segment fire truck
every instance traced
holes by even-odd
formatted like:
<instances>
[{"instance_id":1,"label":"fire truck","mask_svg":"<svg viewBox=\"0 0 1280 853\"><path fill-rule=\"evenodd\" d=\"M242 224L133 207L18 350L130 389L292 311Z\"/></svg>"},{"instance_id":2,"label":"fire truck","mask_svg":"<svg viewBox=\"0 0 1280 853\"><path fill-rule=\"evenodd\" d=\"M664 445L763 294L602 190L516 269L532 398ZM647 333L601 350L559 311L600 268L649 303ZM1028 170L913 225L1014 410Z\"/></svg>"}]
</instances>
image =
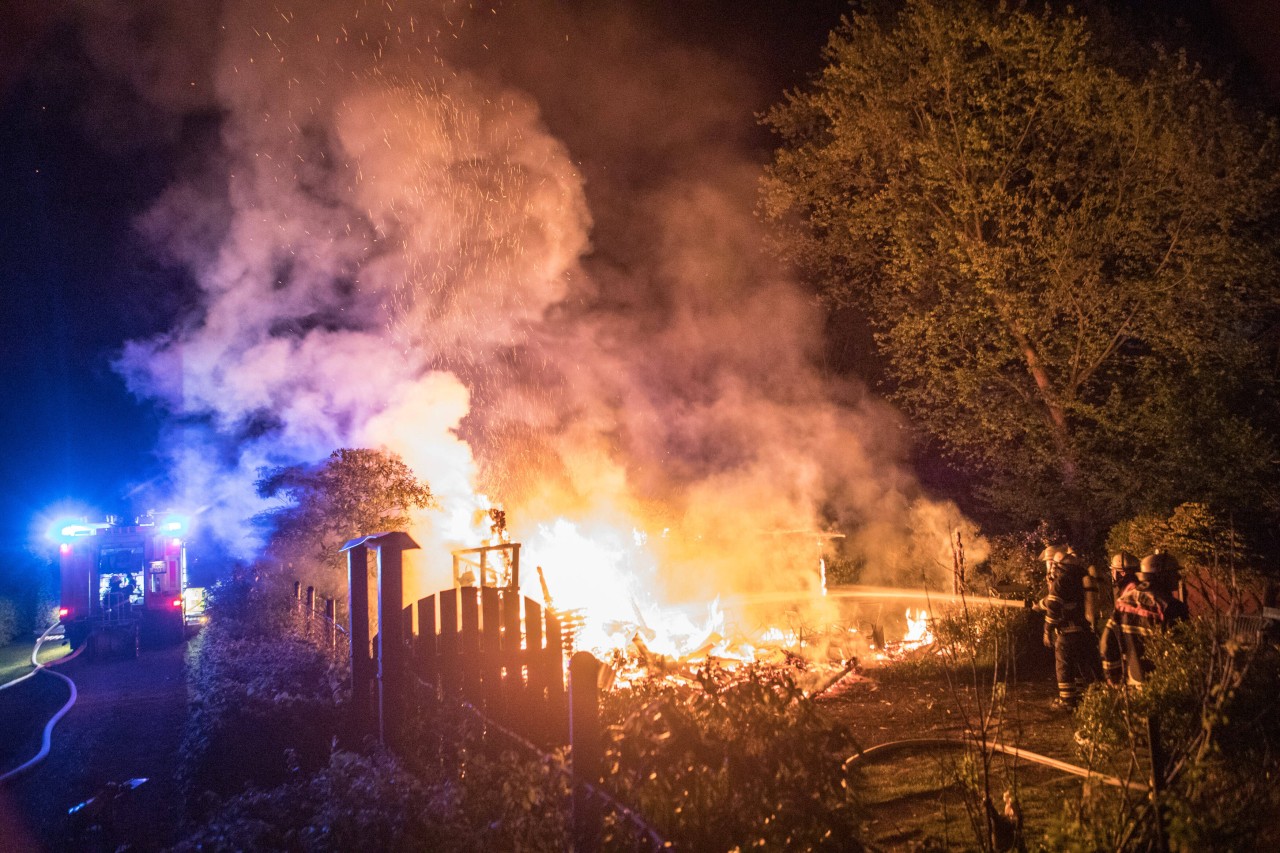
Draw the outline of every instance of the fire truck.
<instances>
[{"instance_id":1,"label":"fire truck","mask_svg":"<svg viewBox=\"0 0 1280 853\"><path fill-rule=\"evenodd\" d=\"M135 520L130 526L112 517L103 522L76 521L60 525L56 535L59 540L61 588L60 617L73 650L87 644L90 657L125 655L135 657L141 644L156 645L183 640L188 619L186 548L187 521L177 514L158 517L153 514Z\"/></svg>"}]
</instances>

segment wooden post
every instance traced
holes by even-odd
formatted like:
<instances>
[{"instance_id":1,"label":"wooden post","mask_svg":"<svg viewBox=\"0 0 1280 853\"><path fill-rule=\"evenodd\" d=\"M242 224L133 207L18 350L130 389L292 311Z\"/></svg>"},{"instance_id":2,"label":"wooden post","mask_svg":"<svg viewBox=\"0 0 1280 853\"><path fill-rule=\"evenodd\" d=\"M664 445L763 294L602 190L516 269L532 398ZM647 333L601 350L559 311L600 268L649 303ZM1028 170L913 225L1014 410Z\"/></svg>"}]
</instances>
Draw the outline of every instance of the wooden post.
<instances>
[{"instance_id":1,"label":"wooden post","mask_svg":"<svg viewBox=\"0 0 1280 853\"><path fill-rule=\"evenodd\" d=\"M405 705L407 667L401 615L403 596L403 577L402 550L395 542L377 545L378 565L378 667L379 741L386 745L400 724Z\"/></svg>"},{"instance_id":2,"label":"wooden post","mask_svg":"<svg viewBox=\"0 0 1280 853\"><path fill-rule=\"evenodd\" d=\"M1151 769L1150 797L1152 802L1156 834L1156 850L1160 853L1168 853L1168 841L1165 828L1165 814L1162 802L1167 770L1167 756L1162 742L1159 717L1153 712L1147 718Z\"/></svg>"},{"instance_id":3,"label":"wooden post","mask_svg":"<svg viewBox=\"0 0 1280 853\"><path fill-rule=\"evenodd\" d=\"M327 620L327 632L329 643L331 648L336 648L337 644L336 605L336 600L332 598L325 598L324 614Z\"/></svg>"},{"instance_id":4,"label":"wooden post","mask_svg":"<svg viewBox=\"0 0 1280 853\"><path fill-rule=\"evenodd\" d=\"M354 722L358 731L363 732L369 729L369 706L373 681L373 664L370 654L369 595L368 572L368 552L362 540L356 540L357 544L346 548L348 555L348 619L351 648L351 669L352 673Z\"/></svg>"},{"instance_id":5,"label":"wooden post","mask_svg":"<svg viewBox=\"0 0 1280 853\"><path fill-rule=\"evenodd\" d=\"M420 547L404 532L388 532L359 537L344 544L341 550L348 553L354 699L368 694L374 675L363 669L358 676L356 663L363 660L363 667L373 669L368 657L369 642L367 549L372 546L377 552L378 618L379 622L376 675L378 686L378 703L377 722L380 739L386 744L389 727L394 728L400 721L400 709L408 688L407 651L402 629L403 572L402 551Z\"/></svg>"},{"instance_id":6,"label":"wooden post","mask_svg":"<svg viewBox=\"0 0 1280 853\"><path fill-rule=\"evenodd\" d=\"M603 741L599 723L598 700L599 663L589 652L574 653L570 663L569 685L570 701L569 718L573 788L572 797L572 848L575 853L597 853L601 847L603 831L603 811L601 801L587 790L586 786L599 784L603 758Z\"/></svg>"},{"instance_id":7,"label":"wooden post","mask_svg":"<svg viewBox=\"0 0 1280 853\"><path fill-rule=\"evenodd\" d=\"M308 637L312 635L314 629L315 613L315 589L313 585L306 588L305 600L306 620L305 630Z\"/></svg>"}]
</instances>

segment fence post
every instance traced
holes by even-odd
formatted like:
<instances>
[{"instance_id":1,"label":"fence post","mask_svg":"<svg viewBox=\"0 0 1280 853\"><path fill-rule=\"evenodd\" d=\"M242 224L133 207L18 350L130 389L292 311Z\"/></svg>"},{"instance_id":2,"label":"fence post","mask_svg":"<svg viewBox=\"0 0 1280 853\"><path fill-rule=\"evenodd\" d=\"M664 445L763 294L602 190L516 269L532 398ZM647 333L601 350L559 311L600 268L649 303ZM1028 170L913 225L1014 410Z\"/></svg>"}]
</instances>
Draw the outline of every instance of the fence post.
<instances>
[{"instance_id":1,"label":"fence post","mask_svg":"<svg viewBox=\"0 0 1280 853\"><path fill-rule=\"evenodd\" d=\"M1169 848L1166 832L1163 798L1168 762L1161 734L1160 719L1153 711L1147 718L1151 768L1151 776L1150 797L1152 801L1156 833L1156 850L1160 853L1167 853Z\"/></svg>"},{"instance_id":2,"label":"fence post","mask_svg":"<svg viewBox=\"0 0 1280 853\"><path fill-rule=\"evenodd\" d=\"M571 657L569 670L569 718L573 790L572 795L572 848L575 853L597 853L601 847L603 831L603 805L585 786L599 784L603 758L603 740L599 722L598 695L599 662L588 652L578 652Z\"/></svg>"},{"instance_id":3,"label":"fence post","mask_svg":"<svg viewBox=\"0 0 1280 853\"><path fill-rule=\"evenodd\" d=\"M327 620L327 631L329 643L331 648L336 648L337 644L336 605L336 600L332 598L325 598L324 614Z\"/></svg>"},{"instance_id":4,"label":"fence post","mask_svg":"<svg viewBox=\"0 0 1280 853\"><path fill-rule=\"evenodd\" d=\"M363 539L356 539L343 546L348 555L348 612L352 678L354 723L358 732L366 732L369 727L369 705L373 679L373 663L370 657L370 634L369 615L368 552Z\"/></svg>"},{"instance_id":5,"label":"fence post","mask_svg":"<svg viewBox=\"0 0 1280 853\"><path fill-rule=\"evenodd\" d=\"M357 644L363 651L369 647L367 559L358 560L365 572L356 572L356 551L365 556L370 546L377 551L378 631L376 670L378 689L377 727L380 741L385 744L391 731L401 722L409 681L406 645L401 614L403 605L403 576L402 551L420 547L405 532L384 532L360 537L346 542L341 550L349 553L349 579L353 656L353 689L368 689L373 677L370 673L357 680L354 663L362 656L367 660L367 652L357 657ZM363 639L356 636L356 626L363 624Z\"/></svg>"},{"instance_id":6,"label":"fence post","mask_svg":"<svg viewBox=\"0 0 1280 853\"><path fill-rule=\"evenodd\" d=\"M305 629L308 637L312 636L314 628L315 614L315 587L310 585L306 587L305 596L306 624Z\"/></svg>"}]
</instances>

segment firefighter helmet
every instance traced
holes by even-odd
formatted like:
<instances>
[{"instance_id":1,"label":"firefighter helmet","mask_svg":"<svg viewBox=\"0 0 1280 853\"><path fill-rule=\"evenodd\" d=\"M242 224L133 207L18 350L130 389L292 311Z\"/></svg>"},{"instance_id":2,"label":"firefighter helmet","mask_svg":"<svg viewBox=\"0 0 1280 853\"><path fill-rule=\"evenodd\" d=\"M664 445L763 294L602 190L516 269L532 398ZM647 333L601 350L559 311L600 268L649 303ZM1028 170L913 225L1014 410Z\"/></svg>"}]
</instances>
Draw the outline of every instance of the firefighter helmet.
<instances>
[{"instance_id":1,"label":"firefighter helmet","mask_svg":"<svg viewBox=\"0 0 1280 853\"><path fill-rule=\"evenodd\" d=\"M1080 565L1079 559L1069 545L1051 545L1041 552L1039 559L1044 562L1051 568L1062 566L1076 566Z\"/></svg>"},{"instance_id":2,"label":"firefighter helmet","mask_svg":"<svg viewBox=\"0 0 1280 853\"><path fill-rule=\"evenodd\" d=\"M1141 560L1138 575L1141 580L1147 581L1155 579L1175 579L1180 571L1180 566L1177 560L1172 555L1162 551L1156 551Z\"/></svg>"},{"instance_id":3,"label":"firefighter helmet","mask_svg":"<svg viewBox=\"0 0 1280 853\"><path fill-rule=\"evenodd\" d=\"M1126 551L1120 551L1112 556L1111 563L1111 569L1114 574L1123 574L1136 572L1140 566L1139 560L1131 553Z\"/></svg>"}]
</instances>

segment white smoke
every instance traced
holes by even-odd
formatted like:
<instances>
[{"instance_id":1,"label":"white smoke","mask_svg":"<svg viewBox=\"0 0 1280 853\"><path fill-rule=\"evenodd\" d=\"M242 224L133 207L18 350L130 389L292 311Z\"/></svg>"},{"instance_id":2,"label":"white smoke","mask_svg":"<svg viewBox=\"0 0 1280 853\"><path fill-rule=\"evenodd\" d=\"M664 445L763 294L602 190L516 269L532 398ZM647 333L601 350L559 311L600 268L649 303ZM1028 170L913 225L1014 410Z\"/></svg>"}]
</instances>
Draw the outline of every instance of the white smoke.
<instances>
[{"instance_id":1,"label":"white smoke","mask_svg":"<svg viewBox=\"0 0 1280 853\"><path fill-rule=\"evenodd\" d=\"M838 524L872 565L913 564L894 575L913 578L945 564L912 545L928 505L902 464L901 425L892 411L860 390L825 378L814 366L822 347L823 317L809 295L761 252L762 233L752 214L759 158L747 144L759 98L748 73L706 50L682 47L622 11L578 10L539 1L479 9L459 4L262 4L245 1L188 19L164 4L149 8L160 21L207 22L199 36L208 48L178 61L153 62L154 78L122 51L94 39L95 53L164 108L220 110L218 146L160 198L139 225L162 254L187 268L203 294L199 311L162 338L129 343L117 365L136 394L163 401L186 426L173 452L180 492L200 497L211 523L252 550L243 521L260 509L252 484L261 466L319 461L337 447L382 445L398 452L437 493L447 513L471 514L482 492L504 503L519 537L563 515L669 532L665 584L677 596L702 596L732 586L755 589L814 584L814 538L778 536ZM460 544L437 518L428 549ZM945 548L951 521L926 537ZM137 55L164 56L163 43Z\"/></svg>"}]
</instances>

